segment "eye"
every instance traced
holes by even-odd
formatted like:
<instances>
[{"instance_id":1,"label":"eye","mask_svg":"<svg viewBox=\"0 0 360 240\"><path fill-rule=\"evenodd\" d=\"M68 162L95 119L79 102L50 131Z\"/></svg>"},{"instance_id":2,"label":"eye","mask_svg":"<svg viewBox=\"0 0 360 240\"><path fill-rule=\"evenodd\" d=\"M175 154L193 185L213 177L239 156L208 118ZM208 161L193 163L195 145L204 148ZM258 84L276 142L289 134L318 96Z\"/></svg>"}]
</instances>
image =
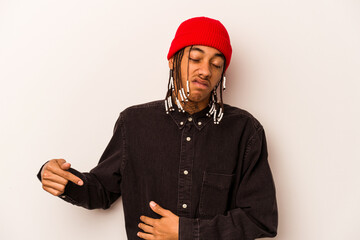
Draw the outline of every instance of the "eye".
<instances>
[{"instance_id":1,"label":"eye","mask_svg":"<svg viewBox=\"0 0 360 240\"><path fill-rule=\"evenodd\" d=\"M197 59L189 58L189 60L195 62L199 62L201 60Z\"/></svg>"},{"instance_id":2,"label":"eye","mask_svg":"<svg viewBox=\"0 0 360 240\"><path fill-rule=\"evenodd\" d=\"M214 64L212 64L214 67L219 69L223 66L220 65Z\"/></svg>"}]
</instances>

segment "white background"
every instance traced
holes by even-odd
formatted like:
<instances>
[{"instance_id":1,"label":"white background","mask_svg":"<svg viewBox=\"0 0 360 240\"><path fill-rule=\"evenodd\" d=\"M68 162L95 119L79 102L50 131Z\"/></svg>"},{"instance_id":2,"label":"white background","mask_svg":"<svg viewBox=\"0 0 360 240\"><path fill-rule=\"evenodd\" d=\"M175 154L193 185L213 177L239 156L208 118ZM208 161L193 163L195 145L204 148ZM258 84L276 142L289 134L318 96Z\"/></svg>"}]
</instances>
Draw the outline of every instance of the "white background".
<instances>
[{"instance_id":1,"label":"white background","mask_svg":"<svg viewBox=\"0 0 360 240\"><path fill-rule=\"evenodd\" d=\"M131 105L164 98L168 79L167 52L178 25L187 18L203 15L221 20L228 30L233 45L233 58L227 73L228 85L225 102L248 110L260 120L266 131L269 150L269 158L277 188L279 223L278 240L325 240L358 239L360 204L360 153L360 106L360 2L356 0L295 0L171 1L132 1L56 0L15 1L0 0L0 104L1 108L0 127L1 190L0 207L0 239L8 240L15 239L126 239L121 198L108 210L86 210L66 203L42 190L36 174L42 163L52 158L65 158L79 171L88 171L95 166L111 136L113 127L120 111Z\"/></svg>"}]
</instances>

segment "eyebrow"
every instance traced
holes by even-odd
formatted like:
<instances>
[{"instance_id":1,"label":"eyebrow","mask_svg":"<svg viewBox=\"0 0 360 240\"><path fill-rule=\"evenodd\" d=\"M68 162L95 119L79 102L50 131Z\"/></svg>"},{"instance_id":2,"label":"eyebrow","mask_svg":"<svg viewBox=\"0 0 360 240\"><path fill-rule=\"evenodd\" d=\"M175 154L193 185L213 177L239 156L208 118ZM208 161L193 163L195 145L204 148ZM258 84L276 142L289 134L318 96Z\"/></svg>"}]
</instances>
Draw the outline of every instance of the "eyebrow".
<instances>
[{"instance_id":1,"label":"eyebrow","mask_svg":"<svg viewBox=\"0 0 360 240\"><path fill-rule=\"evenodd\" d=\"M195 50L200 52L204 54L205 52L201 49L197 47L193 47L192 46L191 51ZM225 56L221 53L216 53L215 56L220 57L224 60L225 60Z\"/></svg>"}]
</instances>

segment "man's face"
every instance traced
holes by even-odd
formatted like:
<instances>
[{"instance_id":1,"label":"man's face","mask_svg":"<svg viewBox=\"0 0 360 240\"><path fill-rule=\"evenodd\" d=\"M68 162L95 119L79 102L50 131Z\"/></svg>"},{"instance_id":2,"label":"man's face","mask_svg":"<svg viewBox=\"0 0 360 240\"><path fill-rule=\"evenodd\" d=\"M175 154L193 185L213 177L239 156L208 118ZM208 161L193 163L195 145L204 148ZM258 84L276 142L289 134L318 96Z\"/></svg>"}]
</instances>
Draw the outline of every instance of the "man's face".
<instances>
[{"instance_id":1,"label":"man's face","mask_svg":"<svg viewBox=\"0 0 360 240\"><path fill-rule=\"evenodd\" d=\"M224 67L224 57L222 53L218 50L212 47L205 46L199 45L194 45L190 50L190 46L185 48L183 57L181 63L181 67L182 85L186 93L186 86L187 76L189 80L190 94L188 97L189 101L195 102L205 107L208 104L211 93L215 86L219 83ZM172 69L172 59L169 59L169 65Z\"/></svg>"}]
</instances>

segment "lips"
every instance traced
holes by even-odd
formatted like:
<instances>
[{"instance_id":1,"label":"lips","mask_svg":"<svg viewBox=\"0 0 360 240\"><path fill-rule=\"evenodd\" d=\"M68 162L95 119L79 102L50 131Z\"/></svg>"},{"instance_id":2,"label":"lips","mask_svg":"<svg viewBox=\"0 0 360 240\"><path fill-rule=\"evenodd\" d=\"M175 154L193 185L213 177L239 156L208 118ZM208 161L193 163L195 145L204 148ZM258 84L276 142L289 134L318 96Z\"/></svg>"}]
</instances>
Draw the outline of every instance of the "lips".
<instances>
[{"instance_id":1,"label":"lips","mask_svg":"<svg viewBox=\"0 0 360 240\"><path fill-rule=\"evenodd\" d=\"M208 81L197 78L195 78L192 82L193 85L199 88L203 89L207 89L209 87L209 83Z\"/></svg>"}]
</instances>

